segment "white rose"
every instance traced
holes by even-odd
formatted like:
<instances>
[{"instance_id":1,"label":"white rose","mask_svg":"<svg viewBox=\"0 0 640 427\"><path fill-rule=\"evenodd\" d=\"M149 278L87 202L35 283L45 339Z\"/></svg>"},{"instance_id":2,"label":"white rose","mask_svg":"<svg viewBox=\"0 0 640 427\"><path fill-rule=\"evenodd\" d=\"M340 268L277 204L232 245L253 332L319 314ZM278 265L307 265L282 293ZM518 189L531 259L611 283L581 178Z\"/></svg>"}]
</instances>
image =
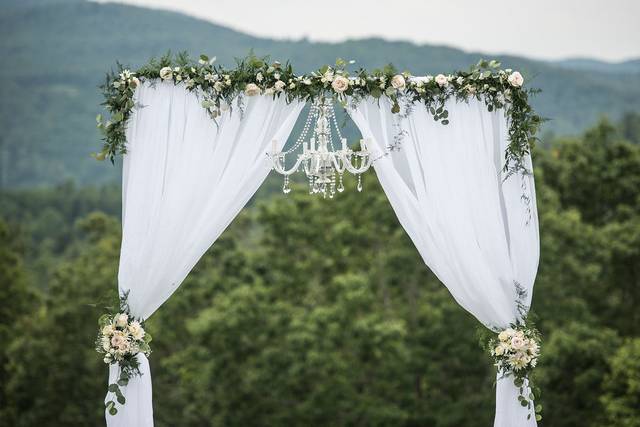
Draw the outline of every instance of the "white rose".
<instances>
[{"instance_id":1,"label":"white rose","mask_svg":"<svg viewBox=\"0 0 640 427\"><path fill-rule=\"evenodd\" d=\"M128 321L128 317L126 314L122 313L123 314L118 314L114 317L114 321L117 327L123 327L127 325Z\"/></svg>"},{"instance_id":2,"label":"white rose","mask_svg":"<svg viewBox=\"0 0 640 427\"><path fill-rule=\"evenodd\" d=\"M160 71L160 76L163 80L167 80L172 79L173 75L173 72L171 68L169 67L163 67Z\"/></svg>"},{"instance_id":3,"label":"white rose","mask_svg":"<svg viewBox=\"0 0 640 427\"><path fill-rule=\"evenodd\" d=\"M134 321L129 325L128 330L132 337L137 340L141 340L144 337L145 333L144 329L138 321Z\"/></svg>"},{"instance_id":4,"label":"white rose","mask_svg":"<svg viewBox=\"0 0 640 427\"><path fill-rule=\"evenodd\" d=\"M495 347L494 352L495 355L500 356L504 354L505 350L504 346L501 344L499 344L499 345Z\"/></svg>"},{"instance_id":5,"label":"white rose","mask_svg":"<svg viewBox=\"0 0 640 427\"><path fill-rule=\"evenodd\" d=\"M346 78L342 76L338 75L333 80L332 85L331 85L335 92L340 93L342 93L348 89L349 84L349 80Z\"/></svg>"},{"instance_id":6,"label":"white rose","mask_svg":"<svg viewBox=\"0 0 640 427\"><path fill-rule=\"evenodd\" d=\"M442 74L438 74L435 78L436 83L441 87L445 87L447 86L449 82L446 76Z\"/></svg>"},{"instance_id":7,"label":"white rose","mask_svg":"<svg viewBox=\"0 0 640 427\"><path fill-rule=\"evenodd\" d=\"M268 87L270 88L266 88L264 92L265 95L273 95L275 93L275 89L272 87Z\"/></svg>"},{"instance_id":8,"label":"white rose","mask_svg":"<svg viewBox=\"0 0 640 427\"><path fill-rule=\"evenodd\" d=\"M115 330L114 326L111 324L104 326L102 330L102 334L106 336L110 336Z\"/></svg>"},{"instance_id":9,"label":"white rose","mask_svg":"<svg viewBox=\"0 0 640 427\"><path fill-rule=\"evenodd\" d=\"M509 337L509 336L506 330L504 330L500 332L498 336L499 340L504 341L506 341Z\"/></svg>"},{"instance_id":10,"label":"white rose","mask_svg":"<svg viewBox=\"0 0 640 427\"><path fill-rule=\"evenodd\" d=\"M130 83L132 87L136 87L140 85L140 80L136 77L135 76L131 78Z\"/></svg>"},{"instance_id":11,"label":"white rose","mask_svg":"<svg viewBox=\"0 0 640 427\"><path fill-rule=\"evenodd\" d=\"M274 87L277 91L281 91L285 88L286 84L286 83L280 80L279 80L274 83Z\"/></svg>"},{"instance_id":12,"label":"white rose","mask_svg":"<svg viewBox=\"0 0 640 427\"><path fill-rule=\"evenodd\" d=\"M248 96L251 96L260 95L261 91L261 90L257 85L253 83L250 83L246 85L244 93Z\"/></svg>"},{"instance_id":13,"label":"white rose","mask_svg":"<svg viewBox=\"0 0 640 427\"><path fill-rule=\"evenodd\" d=\"M111 357L107 355L103 358L103 362L106 364L109 364L111 361Z\"/></svg>"},{"instance_id":14,"label":"white rose","mask_svg":"<svg viewBox=\"0 0 640 427\"><path fill-rule=\"evenodd\" d=\"M508 78L508 82L513 86L516 87L520 87L522 86L524 82L524 78L523 77L519 72L515 71L516 72L511 73Z\"/></svg>"},{"instance_id":15,"label":"white rose","mask_svg":"<svg viewBox=\"0 0 640 427\"><path fill-rule=\"evenodd\" d=\"M399 90L405 88L406 82L404 76L400 74L396 75L392 78L391 83L392 87Z\"/></svg>"}]
</instances>

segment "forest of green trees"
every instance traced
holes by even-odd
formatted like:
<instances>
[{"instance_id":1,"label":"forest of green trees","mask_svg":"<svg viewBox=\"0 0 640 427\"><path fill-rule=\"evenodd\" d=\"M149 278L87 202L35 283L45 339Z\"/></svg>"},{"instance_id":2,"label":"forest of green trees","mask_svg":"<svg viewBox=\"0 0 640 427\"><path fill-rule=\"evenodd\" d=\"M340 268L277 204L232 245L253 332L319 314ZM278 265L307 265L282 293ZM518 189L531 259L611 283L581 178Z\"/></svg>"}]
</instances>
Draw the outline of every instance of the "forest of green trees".
<instances>
[{"instance_id":1,"label":"forest of green trees","mask_svg":"<svg viewBox=\"0 0 640 427\"><path fill-rule=\"evenodd\" d=\"M492 425L495 377L491 361L477 342L478 322L460 308L427 268L400 226L373 173L366 175L364 192L347 191L331 201L310 196L302 185L287 196L273 190L280 182L270 181L207 253L175 294L147 323L153 340L152 364L156 426L483 426ZM640 427L640 140L640 117L630 114L619 124L602 120L578 138L553 138L534 151L541 238L541 260L532 307L545 340L536 379L542 388L543 427ZM118 186L86 187L68 184L54 188L3 191L0 215L0 426L102 426L107 369L93 347L98 315L115 302L120 235L120 190Z\"/></svg>"}]
</instances>

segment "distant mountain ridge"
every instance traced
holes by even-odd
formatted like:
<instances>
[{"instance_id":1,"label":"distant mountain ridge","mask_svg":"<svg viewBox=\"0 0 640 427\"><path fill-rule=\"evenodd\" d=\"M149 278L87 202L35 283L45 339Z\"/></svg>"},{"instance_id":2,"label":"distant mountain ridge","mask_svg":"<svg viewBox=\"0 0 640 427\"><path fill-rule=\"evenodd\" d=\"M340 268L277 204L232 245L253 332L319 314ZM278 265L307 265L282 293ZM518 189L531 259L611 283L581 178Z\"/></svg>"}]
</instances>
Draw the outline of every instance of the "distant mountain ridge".
<instances>
[{"instance_id":1,"label":"distant mountain ridge","mask_svg":"<svg viewBox=\"0 0 640 427\"><path fill-rule=\"evenodd\" d=\"M419 45L407 42L392 42L374 38L336 43L315 43L303 40L285 41L257 38L205 21L177 13L118 4L93 3L80 0L5 0L0 7L0 53L4 59L0 71L0 124L3 130L0 140L0 187L48 185L71 179L84 183L113 181L118 170L92 161L88 155L99 148L99 137L94 127L94 118L102 101L96 86L102 81L105 71L113 67L116 61L135 67L167 51L187 50L196 56L201 53L215 55L221 63L231 64L234 57L245 56L251 48L259 55L270 55L272 59L289 60L301 71L310 71L325 63L333 63L337 57L357 60L356 67L376 68L390 63L418 74L445 72L467 68L479 59L492 56L441 46ZM571 60L554 63L504 55L498 58L504 65L523 71L530 84L544 91L533 100L541 114L552 119L545 129L560 133L577 133L604 114L617 119L626 111L640 111L640 72L636 67L638 61L621 64L608 64L597 61Z\"/></svg>"}]
</instances>

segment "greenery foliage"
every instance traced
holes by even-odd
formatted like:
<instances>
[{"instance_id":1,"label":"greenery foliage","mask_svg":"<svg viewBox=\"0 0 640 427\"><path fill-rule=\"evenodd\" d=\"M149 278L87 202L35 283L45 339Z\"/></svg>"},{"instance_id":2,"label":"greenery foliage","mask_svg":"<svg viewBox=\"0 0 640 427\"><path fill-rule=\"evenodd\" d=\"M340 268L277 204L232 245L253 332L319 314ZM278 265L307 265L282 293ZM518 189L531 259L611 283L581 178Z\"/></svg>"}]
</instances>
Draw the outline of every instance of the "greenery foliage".
<instances>
[{"instance_id":1,"label":"greenery foliage","mask_svg":"<svg viewBox=\"0 0 640 427\"><path fill-rule=\"evenodd\" d=\"M154 336L154 357L150 360L153 377L155 422L159 426L349 426L353 425L449 427L491 425L494 406L491 388L495 378L490 357L474 343L476 320L458 306L425 265L399 224L373 173L364 175L365 192L344 192L331 201L314 199L300 190L283 197L279 178L274 176L203 258L172 298L145 323ZM640 298L640 185L640 147L625 140L632 126L618 126L603 120L580 137L559 138L533 151L541 235L541 261L533 297L545 346L534 375L543 395L535 401L545 407L541 426L560 427L638 426L638 341L640 334L637 310ZM116 282L120 239L119 188L83 188L67 185L52 189L0 192L0 332L4 341L0 351L0 426L102 426L107 369L91 347L95 337L95 322L104 307L118 304Z\"/></svg>"},{"instance_id":2,"label":"greenery foliage","mask_svg":"<svg viewBox=\"0 0 640 427\"><path fill-rule=\"evenodd\" d=\"M190 60L186 52L174 56L168 54L157 60L153 59L134 72L118 64L118 71L107 75L106 82L101 86L105 99L103 104L110 115L108 119L97 116L98 127L104 135L104 147L97 156L100 160L109 157L113 162L116 155L126 153L126 125L135 105L134 92L142 82L163 80L182 85L202 98L202 106L208 110L213 119L233 108L234 104L242 111L245 96L271 95L275 98L283 95L289 103L295 99L311 102L321 96L333 97L343 103L357 104L362 99L369 96L378 99L386 96L392 105L392 112L399 113L402 104L408 112L414 102L423 102L435 120L445 125L456 118L449 117L445 104L451 98L460 102L475 98L485 103L489 111L503 109L509 124L509 144L505 153L506 161L505 168L512 171L524 168L522 160L537 140L536 134L542 121L529 104L528 96L537 91L524 89L521 75L509 69L501 70L497 61L480 61L468 71L460 71L450 74L415 78L407 71L400 74L392 65L369 72L363 68L349 74L346 61L338 59L334 67L326 65L309 74L296 74L290 63L269 62L268 58L259 58L253 55L237 60L236 67L231 69L217 65L204 54L196 61Z\"/></svg>"}]
</instances>

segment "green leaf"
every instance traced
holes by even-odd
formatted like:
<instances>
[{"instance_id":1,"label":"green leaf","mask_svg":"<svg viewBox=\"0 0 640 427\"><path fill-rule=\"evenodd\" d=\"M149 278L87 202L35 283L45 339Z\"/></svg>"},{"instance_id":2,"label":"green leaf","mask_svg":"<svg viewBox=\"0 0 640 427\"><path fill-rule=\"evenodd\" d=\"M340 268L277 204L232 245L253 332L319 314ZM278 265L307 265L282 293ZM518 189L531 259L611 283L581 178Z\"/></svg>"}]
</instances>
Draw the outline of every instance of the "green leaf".
<instances>
[{"instance_id":1,"label":"green leaf","mask_svg":"<svg viewBox=\"0 0 640 427\"><path fill-rule=\"evenodd\" d=\"M124 396L120 394L120 395L117 396L117 401L122 405L124 405L126 402L126 400Z\"/></svg>"},{"instance_id":2,"label":"green leaf","mask_svg":"<svg viewBox=\"0 0 640 427\"><path fill-rule=\"evenodd\" d=\"M395 114L400 112L400 107L398 103L396 102L395 102L392 107L391 111Z\"/></svg>"},{"instance_id":3,"label":"green leaf","mask_svg":"<svg viewBox=\"0 0 640 427\"><path fill-rule=\"evenodd\" d=\"M542 406L543 405L539 404L537 406L536 404L535 411L536 412L542 412Z\"/></svg>"},{"instance_id":4,"label":"green leaf","mask_svg":"<svg viewBox=\"0 0 640 427\"><path fill-rule=\"evenodd\" d=\"M542 416L540 414L536 414L535 419L537 420L535 421L540 421L542 420Z\"/></svg>"},{"instance_id":5,"label":"green leaf","mask_svg":"<svg viewBox=\"0 0 640 427\"><path fill-rule=\"evenodd\" d=\"M442 120L442 125L447 125L449 124L449 120Z\"/></svg>"},{"instance_id":6,"label":"green leaf","mask_svg":"<svg viewBox=\"0 0 640 427\"><path fill-rule=\"evenodd\" d=\"M208 63L209 61L209 57L207 55L201 54L199 58L201 61L206 62Z\"/></svg>"},{"instance_id":7,"label":"green leaf","mask_svg":"<svg viewBox=\"0 0 640 427\"><path fill-rule=\"evenodd\" d=\"M380 98L382 94L382 91L377 87L373 87L371 91L371 96L375 98Z\"/></svg>"},{"instance_id":8,"label":"green leaf","mask_svg":"<svg viewBox=\"0 0 640 427\"><path fill-rule=\"evenodd\" d=\"M113 383L115 384L110 384L108 387L108 391L114 393L118 393L120 391L119 388L118 384L117 384Z\"/></svg>"},{"instance_id":9,"label":"green leaf","mask_svg":"<svg viewBox=\"0 0 640 427\"><path fill-rule=\"evenodd\" d=\"M129 381L128 378L122 378L118 380L117 383L119 386L123 386L123 387L127 385Z\"/></svg>"},{"instance_id":10,"label":"green leaf","mask_svg":"<svg viewBox=\"0 0 640 427\"><path fill-rule=\"evenodd\" d=\"M521 405L521 406L526 407L528 406L528 402L525 400L527 399L523 400L520 401Z\"/></svg>"},{"instance_id":11,"label":"green leaf","mask_svg":"<svg viewBox=\"0 0 640 427\"><path fill-rule=\"evenodd\" d=\"M110 408L109 410L109 414L113 416L117 414L118 411L117 410L114 405L114 407Z\"/></svg>"}]
</instances>

